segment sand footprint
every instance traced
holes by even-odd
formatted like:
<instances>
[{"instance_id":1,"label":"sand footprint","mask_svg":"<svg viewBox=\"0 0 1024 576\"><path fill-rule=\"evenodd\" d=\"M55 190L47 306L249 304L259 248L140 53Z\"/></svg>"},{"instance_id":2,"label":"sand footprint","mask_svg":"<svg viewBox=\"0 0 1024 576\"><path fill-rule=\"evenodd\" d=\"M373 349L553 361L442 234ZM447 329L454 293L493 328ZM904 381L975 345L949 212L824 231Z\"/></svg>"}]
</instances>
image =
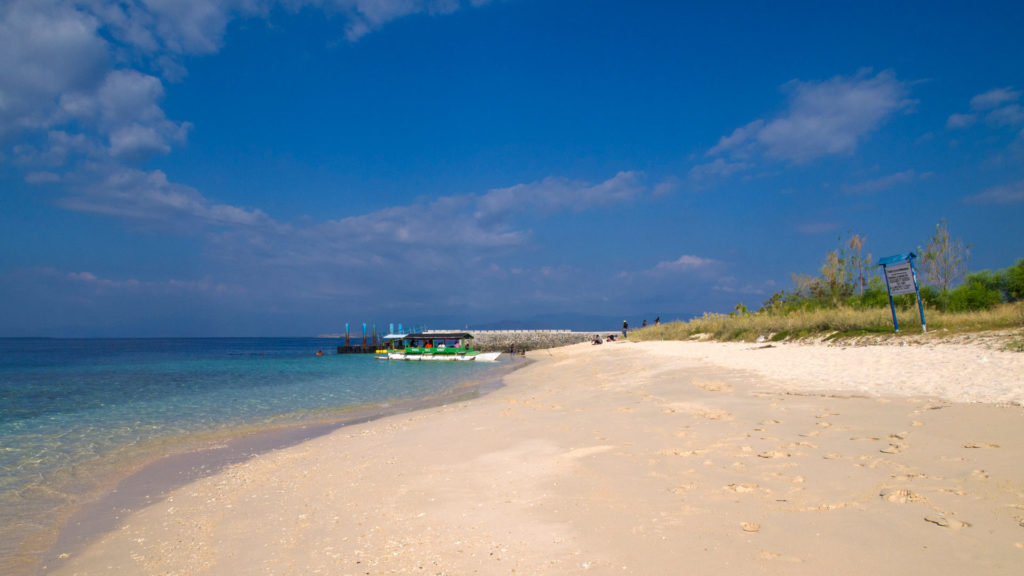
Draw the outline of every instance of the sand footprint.
<instances>
[{"instance_id":1,"label":"sand footprint","mask_svg":"<svg viewBox=\"0 0 1024 576\"><path fill-rule=\"evenodd\" d=\"M904 504L904 503L927 502L926 498L907 489L897 488L885 489L880 492L879 496L886 501L895 503Z\"/></svg>"},{"instance_id":2,"label":"sand footprint","mask_svg":"<svg viewBox=\"0 0 1024 576\"><path fill-rule=\"evenodd\" d=\"M937 514L925 517L924 520L931 523L945 528L958 529L972 526L971 524L946 515L942 513L937 513Z\"/></svg>"},{"instance_id":3,"label":"sand footprint","mask_svg":"<svg viewBox=\"0 0 1024 576\"><path fill-rule=\"evenodd\" d=\"M738 493L748 493L753 491L759 488L759 485L755 483L745 483L739 484L736 483L727 485L725 489Z\"/></svg>"},{"instance_id":4,"label":"sand footprint","mask_svg":"<svg viewBox=\"0 0 1024 576\"><path fill-rule=\"evenodd\" d=\"M969 443L963 445L963 448L972 449L993 448L997 448L1001 447L997 444L985 443Z\"/></svg>"},{"instance_id":5,"label":"sand footprint","mask_svg":"<svg viewBox=\"0 0 1024 576\"><path fill-rule=\"evenodd\" d=\"M890 454L899 454L907 446L900 441L905 440L905 433L896 433L888 435L891 444L886 448L880 449L880 452Z\"/></svg>"},{"instance_id":6,"label":"sand footprint","mask_svg":"<svg viewBox=\"0 0 1024 576\"><path fill-rule=\"evenodd\" d=\"M791 454L786 452L778 451L766 451L757 455L758 457L763 458L769 459L780 458L787 458L791 456Z\"/></svg>"},{"instance_id":7,"label":"sand footprint","mask_svg":"<svg viewBox=\"0 0 1024 576\"><path fill-rule=\"evenodd\" d=\"M761 527L758 523L748 522L741 522L740 525L744 532L753 533L759 532Z\"/></svg>"},{"instance_id":8,"label":"sand footprint","mask_svg":"<svg viewBox=\"0 0 1024 576\"><path fill-rule=\"evenodd\" d=\"M733 386L724 382L718 381L709 381L705 382L697 382L695 383L697 387L707 391L730 392L733 390Z\"/></svg>"},{"instance_id":9,"label":"sand footprint","mask_svg":"<svg viewBox=\"0 0 1024 576\"><path fill-rule=\"evenodd\" d=\"M697 484L693 483L678 486L670 490L674 494L680 495L691 491L697 488Z\"/></svg>"}]
</instances>

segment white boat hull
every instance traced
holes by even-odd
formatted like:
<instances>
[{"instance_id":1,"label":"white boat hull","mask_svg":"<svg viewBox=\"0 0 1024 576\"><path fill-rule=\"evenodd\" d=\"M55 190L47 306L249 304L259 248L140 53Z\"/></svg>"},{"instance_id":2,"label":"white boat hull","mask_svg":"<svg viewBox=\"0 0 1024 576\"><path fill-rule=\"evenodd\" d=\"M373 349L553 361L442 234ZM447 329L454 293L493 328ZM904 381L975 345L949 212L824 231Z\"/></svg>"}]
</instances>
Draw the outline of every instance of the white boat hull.
<instances>
[{"instance_id":1,"label":"white boat hull","mask_svg":"<svg viewBox=\"0 0 1024 576\"><path fill-rule=\"evenodd\" d=\"M441 355L429 354L407 354L399 352L389 352L385 358L392 360L423 361L465 361L492 362L497 360L502 352L493 352L474 354L445 354Z\"/></svg>"}]
</instances>

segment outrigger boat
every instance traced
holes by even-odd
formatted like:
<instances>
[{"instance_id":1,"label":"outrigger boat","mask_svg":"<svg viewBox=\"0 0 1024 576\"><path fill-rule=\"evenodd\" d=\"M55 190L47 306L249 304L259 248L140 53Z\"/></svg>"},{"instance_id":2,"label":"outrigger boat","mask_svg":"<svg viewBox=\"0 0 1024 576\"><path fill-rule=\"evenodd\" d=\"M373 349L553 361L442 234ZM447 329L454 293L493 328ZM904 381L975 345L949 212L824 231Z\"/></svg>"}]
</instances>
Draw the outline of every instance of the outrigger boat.
<instances>
[{"instance_id":1,"label":"outrigger boat","mask_svg":"<svg viewBox=\"0 0 1024 576\"><path fill-rule=\"evenodd\" d=\"M465 332L431 332L427 333L399 334L389 334L383 337L383 348L377 350L376 359L423 361L496 361L502 352L481 352L473 349L470 342L472 335Z\"/></svg>"}]
</instances>

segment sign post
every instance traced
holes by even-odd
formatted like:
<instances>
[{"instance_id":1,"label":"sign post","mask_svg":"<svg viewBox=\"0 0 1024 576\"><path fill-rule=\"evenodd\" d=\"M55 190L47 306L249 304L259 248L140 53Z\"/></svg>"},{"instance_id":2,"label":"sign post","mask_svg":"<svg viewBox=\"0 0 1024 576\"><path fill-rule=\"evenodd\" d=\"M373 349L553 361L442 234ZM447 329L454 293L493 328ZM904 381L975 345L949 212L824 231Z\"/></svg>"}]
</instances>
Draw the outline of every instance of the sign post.
<instances>
[{"instance_id":1,"label":"sign post","mask_svg":"<svg viewBox=\"0 0 1024 576\"><path fill-rule=\"evenodd\" d=\"M916 255L911 252L879 259L879 264L883 269L883 274L885 278L889 297L890 306L894 324L894 332L898 332L899 328L892 295L912 294L916 295L922 327L922 332L926 332L926 324L914 262Z\"/></svg>"}]
</instances>

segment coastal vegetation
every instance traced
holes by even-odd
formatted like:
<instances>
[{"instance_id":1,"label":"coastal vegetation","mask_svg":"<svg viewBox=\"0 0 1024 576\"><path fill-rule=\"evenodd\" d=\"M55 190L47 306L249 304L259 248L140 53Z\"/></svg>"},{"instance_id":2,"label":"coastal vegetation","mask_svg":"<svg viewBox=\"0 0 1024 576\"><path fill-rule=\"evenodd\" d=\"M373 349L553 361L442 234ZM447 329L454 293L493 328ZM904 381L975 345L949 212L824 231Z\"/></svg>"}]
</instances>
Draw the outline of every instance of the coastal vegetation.
<instances>
[{"instance_id":1,"label":"coastal vegetation","mask_svg":"<svg viewBox=\"0 0 1024 576\"><path fill-rule=\"evenodd\" d=\"M913 294L894 296L893 303L901 330L894 334L888 291L884 280L875 270L871 254L863 252L867 239L856 234L847 239L839 238L839 246L826 254L817 276L793 274L793 289L777 291L755 312L740 302L730 314L706 313L698 318L647 327L628 335L633 340L671 340L703 337L721 340L770 341L809 338L821 339L888 338L921 333L917 296ZM1005 347L1024 352L1024 257L1006 269L966 272L970 246L950 235L947 222L942 219L926 246L917 250L921 301L930 334L952 335L991 331L1005 332Z\"/></svg>"}]
</instances>

